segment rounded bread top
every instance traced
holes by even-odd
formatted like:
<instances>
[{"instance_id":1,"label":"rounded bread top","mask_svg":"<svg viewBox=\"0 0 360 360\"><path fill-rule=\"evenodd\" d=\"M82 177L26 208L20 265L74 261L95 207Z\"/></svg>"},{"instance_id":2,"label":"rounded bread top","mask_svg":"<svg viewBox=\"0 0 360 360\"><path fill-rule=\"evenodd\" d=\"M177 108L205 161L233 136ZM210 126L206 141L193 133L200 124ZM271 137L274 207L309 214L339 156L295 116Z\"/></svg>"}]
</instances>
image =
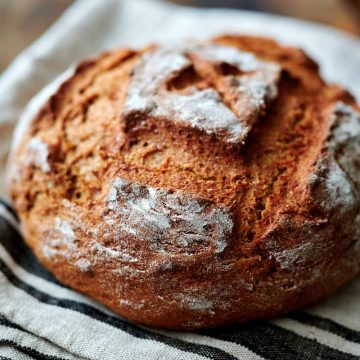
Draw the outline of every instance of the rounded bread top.
<instances>
[{"instance_id":1,"label":"rounded bread top","mask_svg":"<svg viewBox=\"0 0 360 360\"><path fill-rule=\"evenodd\" d=\"M187 281L183 269L196 269L193 281L206 284L207 276L215 277L243 266L242 283L253 286L248 268L254 267L261 271L283 270L317 262L335 232L344 233L349 245L355 239L359 221L359 158L360 116L353 98L340 87L326 85L319 76L317 65L298 49L282 47L271 40L244 36L224 36L208 42L183 44L163 47L153 46L139 51L124 49L111 51L91 60L83 61L50 98L24 130L11 159L10 194L23 222L25 235L43 261L67 262L85 272L103 266L122 277L149 280L172 268L174 277Z\"/></svg>"}]
</instances>

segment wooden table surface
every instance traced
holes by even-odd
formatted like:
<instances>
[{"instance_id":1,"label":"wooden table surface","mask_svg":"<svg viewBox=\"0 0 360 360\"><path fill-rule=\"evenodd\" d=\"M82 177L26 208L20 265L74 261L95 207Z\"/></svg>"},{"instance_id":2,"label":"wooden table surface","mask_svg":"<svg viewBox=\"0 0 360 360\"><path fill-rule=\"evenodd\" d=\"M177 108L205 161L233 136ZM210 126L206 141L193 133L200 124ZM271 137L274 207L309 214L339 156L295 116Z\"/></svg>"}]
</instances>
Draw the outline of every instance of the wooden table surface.
<instances>
[{"instance_id":1,"label":"wooden table surface","mask_svg":"<svg viewBox=\"0 0 360 360\"><path fill-rule=\"evenodd\" d=\"M44 32L61 14L74 0L0 0L0 73L19 52ZM175 0L173 1L184 5L203 6L218 6L267 12L300 18L317 22L326 23L346 31L360 36L360 0Z\"/></svg>"}]
</instances>

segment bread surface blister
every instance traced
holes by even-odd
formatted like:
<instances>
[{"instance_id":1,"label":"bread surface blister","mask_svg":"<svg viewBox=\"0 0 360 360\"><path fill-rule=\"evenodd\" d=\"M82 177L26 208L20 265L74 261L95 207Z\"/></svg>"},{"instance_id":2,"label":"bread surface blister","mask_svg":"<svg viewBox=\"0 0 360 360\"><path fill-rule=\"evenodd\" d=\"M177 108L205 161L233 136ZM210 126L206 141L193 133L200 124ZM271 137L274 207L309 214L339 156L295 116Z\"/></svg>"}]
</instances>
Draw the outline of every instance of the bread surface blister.
<instances>
[{"instance_id":1,"label":"bread surface blister","mask_svg":"<svg viewBox=\"0 0 360 360\"><path fill-rule=\"evenodd\" d=\"M15 136L15 144L9 164L9 192L20 217L25 238L41 262L63 283L96 299L124 317L146 325L187 330L278 316L326 297L360 272L360 220L359 209L360 171L360 119L359 108L350 94L340 87L326 84L319 75L318 66L299 49L281 46L272 40L247 36L223 36L207 42L150 47L138 51L126 49L115 50L79 64L52 94L47 93L48 99L35 116L24 115Z\"/></svg>"}]
</instances>

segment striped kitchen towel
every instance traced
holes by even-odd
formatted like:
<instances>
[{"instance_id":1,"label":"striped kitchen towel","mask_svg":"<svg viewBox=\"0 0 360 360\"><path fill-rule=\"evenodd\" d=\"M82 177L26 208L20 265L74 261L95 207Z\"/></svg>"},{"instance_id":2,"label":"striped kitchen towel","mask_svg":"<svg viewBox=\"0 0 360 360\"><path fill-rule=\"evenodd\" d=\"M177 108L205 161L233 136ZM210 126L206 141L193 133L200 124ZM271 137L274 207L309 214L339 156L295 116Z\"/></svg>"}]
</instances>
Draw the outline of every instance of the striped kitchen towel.
<instances>
[{"instance_id":1,"label":"striped kitchen towel","mask_svg":"<svg viewBox=\"0 0 360 360\"><path fill-rule=\"evenodd\" d=\"M92 359L96 360L133 359L214 359L218 360L249 359L298 360L329 359L360 359L360 279L356 280L329 299L310 308L292 313L288 316L280 319L256 322L208 330L200 330L192 333L176 332L148 328L128 322L97 303L63 286L45 269L39 263L20 235L18 219L12 208L5 201L0 201L0 359L55 359Z\"/></svg>"},{"instance_id":2,"label":"striped kitchen towel","mask_svg":"<svg viewBox=\"0 0 360 360\"><path fill-rule=\"evenodd\" d=\"M191 333L174 332L147 328L128 322L90 299L65 287L40 265L21 237L17 216L9 204L0 200L0 359L94 359L98 360L137 359L186 359L272 359L276 360L337 359L360 359L360 278L340 290L336 294L316 305L293 313L284 318L232 326L214 330L203 330ZM207 10L176 6L159 0L77 0L46 33L20 55L0 77L0 193L4 192L4 159L9 149L12 130L31 97L74 62L108 48L123 46L139 46L152 42L172 42L189 38L204 38L224 33L249 33L270 36L285 44L300 45L321 64L322 73L328 81L336 81L348 87L360 101L360 44L358 40L325 27L285 18L265 14L225 10Z\"/></svg>"}]
</instances>

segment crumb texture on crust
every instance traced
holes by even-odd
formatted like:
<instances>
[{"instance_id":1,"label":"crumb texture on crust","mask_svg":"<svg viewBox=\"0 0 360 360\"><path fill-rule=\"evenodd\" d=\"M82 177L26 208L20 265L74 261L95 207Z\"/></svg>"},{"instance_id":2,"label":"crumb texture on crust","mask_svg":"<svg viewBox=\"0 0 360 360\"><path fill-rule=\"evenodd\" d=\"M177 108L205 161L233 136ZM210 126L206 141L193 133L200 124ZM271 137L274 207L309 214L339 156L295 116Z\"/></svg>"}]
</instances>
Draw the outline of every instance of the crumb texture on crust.
<instances>
[{"instance_id":1,"label":"crumb texture on crust","mask_svg":"<svg viewBox=\"0 0 360 360\"><path fill-rule=\"evenodd\" d=\"M192 329L279 315L321 299L358 274L360 265L360 111L353 98L342 88L325 84L319 75L317 65L300 50L281 46L271 40L244 36L224 36L204 43L193 43L162 47L154 46L138 51L123 49L105 53L94 59L83 62L68 76L31 121L26 123L13 153L9 191L23 224L25 238L40 260L62 282L98 300L123 316L143 324L178 329Z\"/></svg>"}]
</instances>

